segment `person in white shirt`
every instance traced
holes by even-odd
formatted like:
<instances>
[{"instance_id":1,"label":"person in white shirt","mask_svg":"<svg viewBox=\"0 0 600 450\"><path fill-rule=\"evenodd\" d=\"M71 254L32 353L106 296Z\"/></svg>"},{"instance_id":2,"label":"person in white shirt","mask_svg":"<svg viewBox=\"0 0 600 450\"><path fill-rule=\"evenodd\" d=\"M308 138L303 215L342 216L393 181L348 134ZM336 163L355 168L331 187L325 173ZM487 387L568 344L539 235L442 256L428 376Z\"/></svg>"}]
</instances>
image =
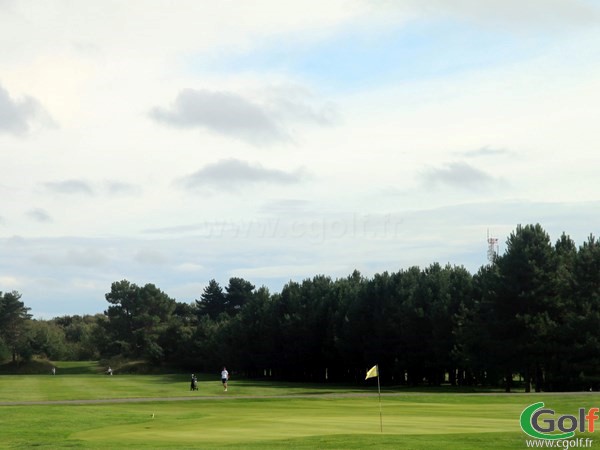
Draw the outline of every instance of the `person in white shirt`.
<instances>
[{"instance_id":1,"label":"person in white shirt","mask_svg":"<svg viewBox=\"0 0 600 450\"><path fill-rule=\"evenodd\" d=\"M221 380L223 384L224 390L226 393L227 391L227 383L229 378L229 374L225 367L224 366L221 372Z\"/></svg>"}]
</instances>

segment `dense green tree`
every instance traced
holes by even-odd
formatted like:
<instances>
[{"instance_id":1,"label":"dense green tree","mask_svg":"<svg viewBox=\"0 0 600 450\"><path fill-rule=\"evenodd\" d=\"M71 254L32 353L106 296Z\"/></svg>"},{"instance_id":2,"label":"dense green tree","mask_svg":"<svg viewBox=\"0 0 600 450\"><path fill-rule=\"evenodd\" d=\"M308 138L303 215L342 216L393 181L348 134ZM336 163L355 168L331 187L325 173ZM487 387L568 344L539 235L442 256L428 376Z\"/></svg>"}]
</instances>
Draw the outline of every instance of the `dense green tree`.
<instances>
[{"instance_id":1,"label":"dense green tree","mask_svg":"<svg viewBox=\"0 0 600 450\"><path fill-rule=\"evenodd\" d=\"M401 350L399 356L406 382L412 385L418 385L428 378L428 370L433 361L431 342L432 338L432 330L430 304L428 300L431 291L426 282L426 275L417 267L412 267L405 271L400 271L397 275L398 280L396 289L400 300L399 318L396 322L396 326L401 332Z\"/></svg>"},{"instance_id":2,"label":"dense green tree","mask_svg":"<svg viewBox=\"0 0 600 450\"><path fill-rule=\"evenodd\" d=\"M506 367L506 377L516 372L523 373L527 391L534 382L536 391L542 390L543 376L548 356L552 351L552 343L559 325L561 305L556 286L557 260L549 237L540 224L517 227L507 240L507 251L497 260L500 276L499 294L495 299L494 309L498 319L503 325L495 328L498 333L492 337L499 343L503 343L505 348L502 352L509 352L510 365Z\"/></svg>"},{"instance_id":3,"label":"dense green tree","mask_svg":"<svg viewBox=\"0 0 600 450\"><path fill-rule=\"evenodd\" d=\"M396 275L385 272L377 275L364 283L359 300L353 313L354 322L362 321L362 326L356 331L360 333L354 338L362 352L361 358L364 367L369 367L376 363L389 369L381 374L382 380L393 380L396 375L398 358L406 349L406 341L403 341L403 298L398 296L396 287L402 275Z\"/></svg>"},{"instance_id":4,"label":"dense green tree","mask_svg":"<svg viewBox=\"0 0 600 450\"><path fill-rule=\"evenodd\" d=\"M70 353L63 328L52 321L38 320L32 320L29 325L29 338L32 351L35 355L48 358L52 360L57 360L76 359L76 355Z\"/></svg>"},{"instance_id":5,"label":"dense green tree","mask_svg":"<svg viewBox=\"0 0 600 450\"><path fill-rule=\"evenodd\" d=\"M341 363L339 356L335 331L335 323L336 313L339 307L339 299L334 293L334 283L329 276L319 275L310 280L306 280L302 285L303 296L313 300L309 312L309 319L314 337L314 344L317 348L313 355L310 373L311 380L329 380L329 372L333 370L332 378L335 378L335 367Z\"/></svg>"},{"instance_id":6,"label":"dense green tree","mask_svg":"<svg viewBox=\"0 0 600 450\"><path fill-rule=\"evenodd\" d=\"M163 350L165 361L176 362L187 364L190 359L190 349L192 345L192 339L198 322L195 309L191 304L176 302L174 311L168 320L164 325L164 331L158 336L158 344Z\"/></svg>"},{"instance_id":7,"label":"dense green tree","mask_svg":"<svg viewBox=\"0 0 600 450\"><path fill-rule=\"evenodd\" d=\"M80 315L56 317L50 321L63 329L65 339L65 343L69 359L80 360L94 360L100 358L99 344L97 340L98 336L103 336L101 325L105 317L100 313L95 315L89 315L79 316Z\"/></svg>"},{"instance_id":8,"label":"dense green tree","mask_svg":"<svg viewBox=\"0 0 600 450\"><path fill-rule=\"evenodd\" d=\"M278 356L277 360L273 361L277 376L290 379L300 379L304 370L304 364L299 368L297 364L300 358L307 355L309 345L303 340L308 337L304 332L305 323L303 321L306 308L300 292L300 284L296 282L289 282L283 288L280 294L275 295L273 312L277 318L274 331L275 352Z\"/></svg>"},{"instance_id":9,"label":"dense green tree","mask_svg":"<svg viewBox=\"0 0 600 450\"><path fill-rule=\"evenodd\" d=\"M472 279L473 295L472 302L469 308L462 309L459 313L457 332L458 342L457 354L462 362L468 373L464 378L470 378L473 383L485 385L499 385L510 366L506 353L506 343L496 341L494 336L503 332L504 326L501 320L495 314L494 306L498 295L500 276L496 262L481 267ZM512 376L508 380L512 380Z\"/></svg>"},{"instance_id":10,"label":"dense green tree","mask_svg":"<svg viewBox=\"0 0 600 450\"><path fill-rule=\"evenodd\" d=\"M126 280L112 283L111 292L106 294L106 300L112 305L105 311L108 321L105 325L111 340L112 353L123 354L136 357L144 356L156 361L164 359L164 350L159 343L164 334L166 334L177 303L153 284L147 284L141 288Z\"/></svg>"},{"instance_id":11,"label":"dense green tree","mask_svg":"<svg viewBox=\"0 0 600 450\"><path fill-rule=\"evenodd\" d=\"M434 362L431 366L433 372L430 378L438 383L444 382L447 373L449 384L465 384L466 372L466 364L459 337L464 326L464 317L473 307L473 298L472 275L463 267L454 267L447 265L443 269L438 266L431 266L430 283L436 286L435 293L432 297L431 317L432 335L432 353Z\"/></svg>"},{"instance_id":12,"label":"dense green tree","mask_svg":"<svg viewBox=\"0 0 600 450\"><path fill-rule=\"evenodd\" d=\"M329 366L336 360L336 353L333 335L333 316L337 307L336 300L331 294L333 282L330 277L319 275L309 279L305 279L300 285L299 293L300 295L299 304L301 308L298 315L301 319L302 325L297 328L298 333L306 333L298 337L302 342L301 346L304 347L305 356L299 360L304 360L304 378L315 381L325 381Z\"/></svg>"},{"instance_id":13,"label":"dense green tree","mask_svg":"<svg viewBox=\"0 0 600 450\"><path fill-rule=\"evenodd\" d=\"M365 361L363 353L358 347L359 337L356 328L360 323L360 319L355 312L360 301L364 284L367 280L356 270L346 278L336 280L332 286L332 291L331 295L336 306L332 319L333 335L333 340L337 357L332 360L328 367L328 377L333 380L348 380L357 382L363 379L363 369L369 362Z\"/></svg>"},{"instance_id":14,"label":"dense green tree","mask_svg":"<svg viewBox=\"0 0 600 450\"><path fill-rule=\"evenodd\" d=\"M241 368L248 376L268 376L272 374L273 364L273 357L275 353L276 339L274 335L276 328L275 317L271 309L272 305L270 291L265 287L261 287L254 294L251 300L247 302L240 312L230 324L229 329L229 334L235 343L233 350L233 362L235 366Z\"/></svg>"},{"instance_id":15,"label":"dense green tree","mask_svg":"<svg viewBox=\"0 0 600 450\"><path fill-rule=\"evenodd\" d=\"M21 294L15 291L2 294L0 291L0 337L11 353L12 361L16 361L19 354L31 354L29 344L27 337L28 326L31 316L28 312L30 309L21 300Z\"/></svg>"},{"instance_id":16,"label":"dense green tree","mask_svg":"<svg viewBox=\"0 0 600 450\"><path fill-rule=\"evenodd\" d=\"M227 309L225 301L225 295L222 288L216 280L211 279L208 284L204 289L200 299L195 301L198 317L205 315L212 319L216 319L221 313L225 313Z\"/></svg>"},{"instance_id":17,"label":"dense green tree","mask_svg":"<svg viewBox=\"0 0 600 450\"><path fill-rule=\"evenodd\" d=\"M138 328L137 321L138 315L141 308L139 296L139 287L135 284L131 283L125 279L121 281L112 283L110 292L105 295L106 300L111 304L104 313L108 319L104 324L106 328L109 345L106 349L108 353L113 355L120 354L139 356L141 350L138 343L134 341L134 337L135 333Z\"/></svg>"},{"instance_id":18,"label":"dense green tree","mask_svg":"<svg viewBox=\"0 0 600 450\"><path fill-rule=\"evenodd\" d=\"M570 237L563 233L554 246L556 261L556 273L554 279L556 287L556 297L560 308L557 312L556 320L558 325L555 331L551 347L548 352L545 370L545 390L568 390L577 386L579 373L577 349L579 341L578 336L578 329L580 325L579 306L580 302L576 292L575 267L577 260L577 248L574 242Z\"/></svg>"},{"instance_id":19,"label":"dense green tree","mask_svg":"<svg viewBox=\"0 0 600 450\"><path fill-rule=\"evenodd\" d=\"M237 315L245 304L252 299L255 286L249 282L241 278L235 277L231 277L228 286L224 289L226 290L225 297L225 311L231 316Z\"/></svg>"},{"instance_id":20,"label":"dense green tree","mask_svg":"<svg viewBox=\"0 0 600 450\"><path fill-rule=\"evenodd\" d=\"M572 369L571 376L572 382L569 388L587 388L600 389L600 242L591 234L579 249L574 263L574 301L570 313L570 352L571 358L569 365Z\"/></svg>"},{"instance_id":21,"label":"dense green tree","mask_svg":"<svg viewBox=\"0 0 600 450\"><path fill-rule=\"evenodd\" d=\"M275 316L269 321L273 327L272 335L274 356L273 365L276 374L289 379L324 380L328 377L328 370L335 361L335 348L333 315L335 310L335 299L331 294L332 281L329 277L317 276L312 279L306 279L302 283L290 282L285 285L280 294L273 296L269 310Z\"/></svg>"}]
</instances>

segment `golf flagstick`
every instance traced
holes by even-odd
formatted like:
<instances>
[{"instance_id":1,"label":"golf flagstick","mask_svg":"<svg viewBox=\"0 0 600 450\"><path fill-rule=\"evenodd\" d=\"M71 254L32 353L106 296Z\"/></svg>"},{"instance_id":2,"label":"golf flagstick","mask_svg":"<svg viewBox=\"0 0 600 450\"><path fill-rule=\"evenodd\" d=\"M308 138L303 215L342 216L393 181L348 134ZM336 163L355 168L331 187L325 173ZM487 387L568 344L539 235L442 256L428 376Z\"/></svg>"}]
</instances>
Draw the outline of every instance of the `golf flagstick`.
<instances>
[{"instance_id":1,"label":"golf flagstick","mask_svg":"<svg viewBox=\"0 0 600 450\"><path fill-rule=\"evenodd\" d=\"M378 390L379 402L380 422L380 431L383 432L382 421L382 409L381 400L380 381L380 377L379 368L377 364L377 374Z\"/></svg>"},{"instance_id":2,"label":"golf flagstick","mask_svg":"<svg viewBox=\"0 0 600 450\"><path fill-rule=\"evenodd\" d=\"M378 364L377 364L367 371L365 379L366 380L370 378L375 377L377 378L378 388L379 405L380 417L380 429L382 433L383 431L382 420L382 411L381 398L380 379L379 368Z\"/></svg>"}]
</instances>

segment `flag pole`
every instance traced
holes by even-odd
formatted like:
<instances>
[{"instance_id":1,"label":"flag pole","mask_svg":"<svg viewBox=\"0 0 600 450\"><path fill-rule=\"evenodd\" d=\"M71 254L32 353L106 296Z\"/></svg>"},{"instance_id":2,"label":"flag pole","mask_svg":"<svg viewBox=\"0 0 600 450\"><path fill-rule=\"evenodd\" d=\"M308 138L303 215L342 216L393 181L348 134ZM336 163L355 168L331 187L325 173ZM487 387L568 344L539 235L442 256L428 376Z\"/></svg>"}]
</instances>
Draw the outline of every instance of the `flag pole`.
<instances>
[{"instance_id":1,"label":"flag pole","mask_svg":"<svg viewBox=\"0 0 600 450\"><path fill-rule=\"evenodd\" d=\"M380 380L380 376L379 367L377 364L377 372L378 390L379 402L380 422L380 431L383 432L382 421L382 410L381 399Z\"/></svg>"}]
</instances>

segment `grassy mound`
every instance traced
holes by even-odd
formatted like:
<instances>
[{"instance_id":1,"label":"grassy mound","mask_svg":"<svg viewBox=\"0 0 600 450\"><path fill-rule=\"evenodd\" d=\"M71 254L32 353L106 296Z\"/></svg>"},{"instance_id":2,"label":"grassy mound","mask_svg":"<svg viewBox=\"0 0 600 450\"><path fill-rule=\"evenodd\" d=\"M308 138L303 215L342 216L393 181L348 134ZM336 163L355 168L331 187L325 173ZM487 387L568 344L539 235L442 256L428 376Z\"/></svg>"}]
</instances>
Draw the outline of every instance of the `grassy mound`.
<instances>
[{"instance_id":1,"label":"grassy mound","mask_svg":"<svg viewBox=\"0 0 600 450\"><path fill-rule=\"evenodd\" d=\"M47 359L37 358L27 361L7 362L0 364L0 375L41 375L50 374L53 367L56 368L57 375L62 375L105 374L109 366L113 369L115 374L164 374L187 373L176 367L167 365L159 365L143 360L131 360L120 358L114 358L109 360L93 361L51 361Z\"/></svg>"},{"instance_id":2,"label":"grassy mound","mask_svg":"<svg viewBox=\"0 0 600 450\"><path fill-rule=\"evenodd\" d=\"M42 360L35 359L28 361L17 361L15 362L11 361L0 365L0 374L22 375L23 374L50 374L54 364L48 360Z\"/></svg>"}]
</instances>

